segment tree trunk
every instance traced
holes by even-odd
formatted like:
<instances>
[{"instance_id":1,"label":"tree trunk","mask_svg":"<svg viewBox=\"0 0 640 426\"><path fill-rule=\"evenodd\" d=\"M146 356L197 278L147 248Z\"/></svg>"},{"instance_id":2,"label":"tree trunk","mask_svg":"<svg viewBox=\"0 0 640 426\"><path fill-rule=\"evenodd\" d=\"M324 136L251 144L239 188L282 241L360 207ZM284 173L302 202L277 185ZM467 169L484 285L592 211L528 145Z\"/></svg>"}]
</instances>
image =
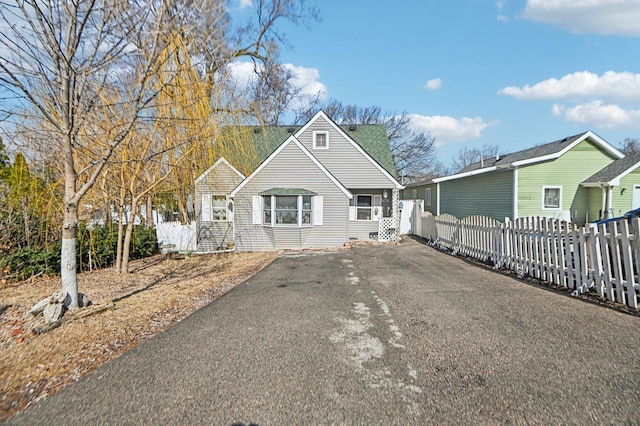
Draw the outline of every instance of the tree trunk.
<instances>
[{"instance_id":1,"label":"tree trunk","mask_svg":"<svg viewBox=\"0 0 640 426\"><path fill-rule=\"evenodd\" d=\"M123 239L124 227L123 223L124 219L124 214L122 205L120 205L118 213L118 233L117 237L116 258L116 264L115 262L116 271L120 272L121 267L122 263L122 249L123 245L122 240Z\"/></svg>"},{"instance_id":2,"label":"tree trunk","mask_svg":"<svg viewBox=\"0 0 640 426\"><path fill-rule=\"evenodd\" d=\"M153 198L150 194L146 199L146 226L149 227L153 227L154 225L153 208Z\"/></svg>"},{"instance_id":3,"label":"tree trunk","mask_svg":"<svg viewBox=\"0 0 640 426\"><path fill-rule=\"evenodd\" d=\"M61 263L61 271L62 289L66 292L67 296L66 304L69 309L75 309L79 308L78 301L77 266L76 253L76 242L78 219L78 210L76 206L65 202L63 227L62 236Z\"/></svg>"},{"instance_id":4,"label":"tree trunk","mask_svg":"<svg viewBox=\"0 0 640 426\"><path fill-rule=\"evenodd\" d=\"M133 232L135 225L135 215L132 214L130 220L127 224L124 240L122 254L122 264L119 270L120 273L129 273L129 262L130 246ZM132 212L137 211L138 205L138 198L133 196L131 206Z\"/></svg>"}]
</instances>

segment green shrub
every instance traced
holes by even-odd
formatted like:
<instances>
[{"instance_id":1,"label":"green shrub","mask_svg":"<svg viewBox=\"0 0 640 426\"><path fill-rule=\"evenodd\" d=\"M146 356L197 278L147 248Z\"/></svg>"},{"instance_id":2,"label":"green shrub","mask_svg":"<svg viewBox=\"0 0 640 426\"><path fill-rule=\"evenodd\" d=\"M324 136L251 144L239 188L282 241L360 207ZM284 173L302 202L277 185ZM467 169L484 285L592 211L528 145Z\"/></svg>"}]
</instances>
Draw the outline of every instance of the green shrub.
<instances>
[{"instance_id":1,"label":"green shrub","mask_svg":"<svg viewBox=\"0 0 640 426\"><path fill-rule=\"evenodd\" d=\"M25 248L10 254L0 260L0 273L13 279L23 280L35 275L60 275L60 265L61 241L57 241L45 249ZM90 229L81 223L78 230L76 247L78 271L89 270L89 253L91 253L91 268L96 269L108 267L114 265L117 242L117 226L97 226ZM132 236L129 259L138 259L150 256L157 252L157 242L155 229L136 225Z\"/></svg>"},{"instance_id":2,"label":"green shrub","mask_svg":"<svg viewBox=\"0 0 640 426\"><path fill-rule=\"evenodd\" d=\"M6 256L0 260L0 270L11 278L17 280L24 280L32 276L44 274L47 275L58 275L60 272L60 262L61 242L55 242L46 249L41 249L25 248L17 251Z\"/></svg>"}]
</instances>

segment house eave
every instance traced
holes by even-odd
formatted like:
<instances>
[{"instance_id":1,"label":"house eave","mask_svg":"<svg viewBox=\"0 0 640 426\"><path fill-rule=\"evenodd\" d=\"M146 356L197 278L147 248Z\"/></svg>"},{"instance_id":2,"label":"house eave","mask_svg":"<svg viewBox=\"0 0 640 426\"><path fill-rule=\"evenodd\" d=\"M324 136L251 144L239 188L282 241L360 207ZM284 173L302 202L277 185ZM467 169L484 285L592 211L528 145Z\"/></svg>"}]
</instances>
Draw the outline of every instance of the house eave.
<instances>
[{"instance_id":1,"label":"house eave","mask_svg":"<svg viewBox=\"0 0 640 426\"><path fill-rule=\"evenodd\" d=\"M495 166L479 169L463 173L432 179L434 183L438 183L446 181L453 180L486 173L499 169Z\"/></svg>"}]
</instances>

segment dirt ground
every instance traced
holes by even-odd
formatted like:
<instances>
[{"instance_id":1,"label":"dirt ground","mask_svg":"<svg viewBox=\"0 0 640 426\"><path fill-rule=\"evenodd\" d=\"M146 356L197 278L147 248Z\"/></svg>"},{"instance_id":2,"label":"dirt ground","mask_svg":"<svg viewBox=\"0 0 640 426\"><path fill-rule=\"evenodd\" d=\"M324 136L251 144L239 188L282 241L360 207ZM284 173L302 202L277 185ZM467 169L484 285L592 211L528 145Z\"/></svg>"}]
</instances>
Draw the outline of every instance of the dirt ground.
<instances>
[{"instance_id":1,"label":"dirt ground","mask_svg":"<svg viewBox=\"0 0 640 426\"><path fill-rule=\"evenodd\" d=\"M166 259L161 255L134 262L131 267L132 273L126 275L118 274L112 268L80 274L78 280L80 291L86 294L93 303L89 308L66 312L62 326L40 335L34 334L34 328L43 326L43 316L33 317L27 312L35 303L51 295L60 288L60 277L43 278L17 283L0 283L0 419L5 419L22 410L29 404L44 398L172 325L214 300L267 265L276 257L277 253L233 253L192 257L187 259Z\"/></svg>"}]
</instances>

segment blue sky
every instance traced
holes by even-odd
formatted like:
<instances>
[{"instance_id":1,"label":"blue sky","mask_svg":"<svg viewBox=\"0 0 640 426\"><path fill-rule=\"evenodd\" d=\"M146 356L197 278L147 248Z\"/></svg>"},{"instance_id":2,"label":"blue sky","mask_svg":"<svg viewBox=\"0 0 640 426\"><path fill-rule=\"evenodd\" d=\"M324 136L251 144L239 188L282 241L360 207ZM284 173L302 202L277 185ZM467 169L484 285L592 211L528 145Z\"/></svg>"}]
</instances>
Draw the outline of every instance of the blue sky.
<instances>
[{"instance_id":1,"label":"blue sky","mask_svg":"<svg viewBox=\"0 0 640 426\"><path fill-rule=\"evenodd\" d=\"M297 71L300 85L310 92L322 91L346 104L377 105L384 109L410 112L417 128L431 132L436 138L438 159L447 165L461 148L487 144L498 145L503 154L591 130L618 147L626 137L640 138L640 0L511 0L493 1L471 0L323 0L316 2L323 20L308 28L287 26L285 31L292 48L283 51L281 59Z\"/></svg>"}]
</instances>

